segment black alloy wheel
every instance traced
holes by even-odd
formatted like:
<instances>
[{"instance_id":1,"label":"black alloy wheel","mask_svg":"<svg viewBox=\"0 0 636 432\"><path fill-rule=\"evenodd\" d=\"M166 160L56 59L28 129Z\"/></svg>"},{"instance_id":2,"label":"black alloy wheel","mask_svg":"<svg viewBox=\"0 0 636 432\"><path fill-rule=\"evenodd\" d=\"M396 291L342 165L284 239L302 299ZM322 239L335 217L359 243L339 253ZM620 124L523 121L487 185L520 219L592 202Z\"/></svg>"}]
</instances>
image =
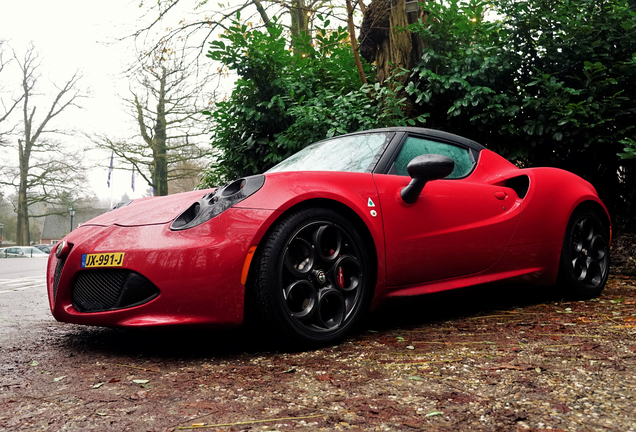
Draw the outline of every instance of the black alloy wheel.
<instances>
[{"instance_id":1,"label":"black alloy wheel","mask_svg":"<svg viewBox=\"0 0 636 432\"><path fill-rule=\"evenodd\" d=\"M286 217L273 229L266 242L261 253L255 292L260 313L274 331L276 337L283 336L283 341L310 346L316 346L334 343L346 335L355 325L368 308L372 293L369 258L364 246L364 242L355 227L346 219L332 210L319 208L310 208L301 210Z\"/></svg>"},{"instance_id":2,"label":"black alloy wheel","mask_svg":"<svg viewBox=\"0 0 636 432\"><path fill-rule=\"evenodd\" d=\"M578 299L586 299L597 297L603 290L609 274L610 256L610 238L609 227L598 215L595 211L587 209L577 209L571 217L566 230L563 246L560 267L560 278L569 294Z\"/></svg>"}]
</instances>

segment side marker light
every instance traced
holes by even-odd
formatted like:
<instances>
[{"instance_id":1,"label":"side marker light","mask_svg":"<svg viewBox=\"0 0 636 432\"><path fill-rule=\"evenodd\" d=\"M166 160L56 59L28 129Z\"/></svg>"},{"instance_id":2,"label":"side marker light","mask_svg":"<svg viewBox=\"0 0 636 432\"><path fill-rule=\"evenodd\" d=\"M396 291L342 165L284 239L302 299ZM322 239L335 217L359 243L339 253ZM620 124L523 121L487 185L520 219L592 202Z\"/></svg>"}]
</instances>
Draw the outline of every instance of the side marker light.
<instances>
[{"instance_id":1,"label":"side marker light","mask_svg":"<svg viewBox=\"0 0 636 432\"><path fill-rule=\"evenodd\" d=\"M241 275L241 284L245 286L247 279L249 271L250 265L257 247L256 246L252 246L248 251L244 261L244 263Z\"/></svg>"}]
</instances>

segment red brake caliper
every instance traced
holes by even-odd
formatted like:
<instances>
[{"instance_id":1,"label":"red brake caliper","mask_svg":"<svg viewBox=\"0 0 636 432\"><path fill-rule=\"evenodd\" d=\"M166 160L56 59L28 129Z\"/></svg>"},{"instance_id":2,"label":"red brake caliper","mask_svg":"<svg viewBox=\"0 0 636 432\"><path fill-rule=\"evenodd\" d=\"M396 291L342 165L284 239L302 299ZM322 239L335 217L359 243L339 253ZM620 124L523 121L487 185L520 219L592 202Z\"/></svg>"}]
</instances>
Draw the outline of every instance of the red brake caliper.
<instances>
[{"instance_id":1,"label":"red brake caliper","mask_svg":"<svg viewBox=\"0 0 636 432\"><path fill-rule=\"evenodd\" d=\"M344 288L344 282L345 284L344 278L344 274L342 266L341 265L338 269L337 274L337 282L341 288Z\"/></svg>"}]
</instances>

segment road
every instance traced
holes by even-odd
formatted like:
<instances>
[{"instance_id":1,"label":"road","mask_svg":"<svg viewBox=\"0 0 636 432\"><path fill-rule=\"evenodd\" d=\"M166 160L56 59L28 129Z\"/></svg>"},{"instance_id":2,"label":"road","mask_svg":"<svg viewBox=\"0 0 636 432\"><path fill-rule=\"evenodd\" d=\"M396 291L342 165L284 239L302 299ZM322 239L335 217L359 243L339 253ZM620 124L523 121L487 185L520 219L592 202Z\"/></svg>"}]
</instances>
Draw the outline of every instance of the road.
<instances>
[{"instance_id":1,"label":"road","mask_svg":"<svg viewBox=\"0 0 636 432\"><path fill-rule=\"evenodd\" d=\"M47 259L37 258L11 258L7 259L0 259L0 347L12 346L17 336L33 324L38 323L54 322L48 307L45 278Z\"/></svg>"}]
</instances>

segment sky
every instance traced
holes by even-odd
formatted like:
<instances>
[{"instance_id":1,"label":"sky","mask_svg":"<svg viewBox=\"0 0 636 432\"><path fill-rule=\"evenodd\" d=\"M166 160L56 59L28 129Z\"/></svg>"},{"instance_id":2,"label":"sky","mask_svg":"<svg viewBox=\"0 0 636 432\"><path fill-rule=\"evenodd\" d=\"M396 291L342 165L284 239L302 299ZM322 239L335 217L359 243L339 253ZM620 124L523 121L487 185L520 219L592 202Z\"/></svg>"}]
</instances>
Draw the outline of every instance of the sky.
<instances>
[{"instance_id":1,"label":"sky","mask_svg":"<svg viewBox=\"0 0 636 432\"><path fill-rule=\"evenodd\" d=\"M82 109L67 109L55 121L57 126L63 124L80 132L72 140L76 146L87 147L91 142L82 133L104 133L111 137L130 136L134 126L119 96L127 95L128 85L122 72L134 57L133 40L118 41L143 25L142 11L139 7L139 0L108 0L104 1L70 0L0 0L0 40L6 40L15 51L23 52L28 43L32 42L40 54L42 81L65 82L78 70L82 76L78 86L90 93L90 97L81 101ZM147 186L139 175L136 179L136 192L131 192L131 171L123 172L115 170L111 177L111 188L107 187L109 153L95 150L86 153L86 162L90 169L90 184L86 186L100 198L110 199L111 195L116 203L125 192L131 199L145 194Z\"/></svg>"}]
</instances>

